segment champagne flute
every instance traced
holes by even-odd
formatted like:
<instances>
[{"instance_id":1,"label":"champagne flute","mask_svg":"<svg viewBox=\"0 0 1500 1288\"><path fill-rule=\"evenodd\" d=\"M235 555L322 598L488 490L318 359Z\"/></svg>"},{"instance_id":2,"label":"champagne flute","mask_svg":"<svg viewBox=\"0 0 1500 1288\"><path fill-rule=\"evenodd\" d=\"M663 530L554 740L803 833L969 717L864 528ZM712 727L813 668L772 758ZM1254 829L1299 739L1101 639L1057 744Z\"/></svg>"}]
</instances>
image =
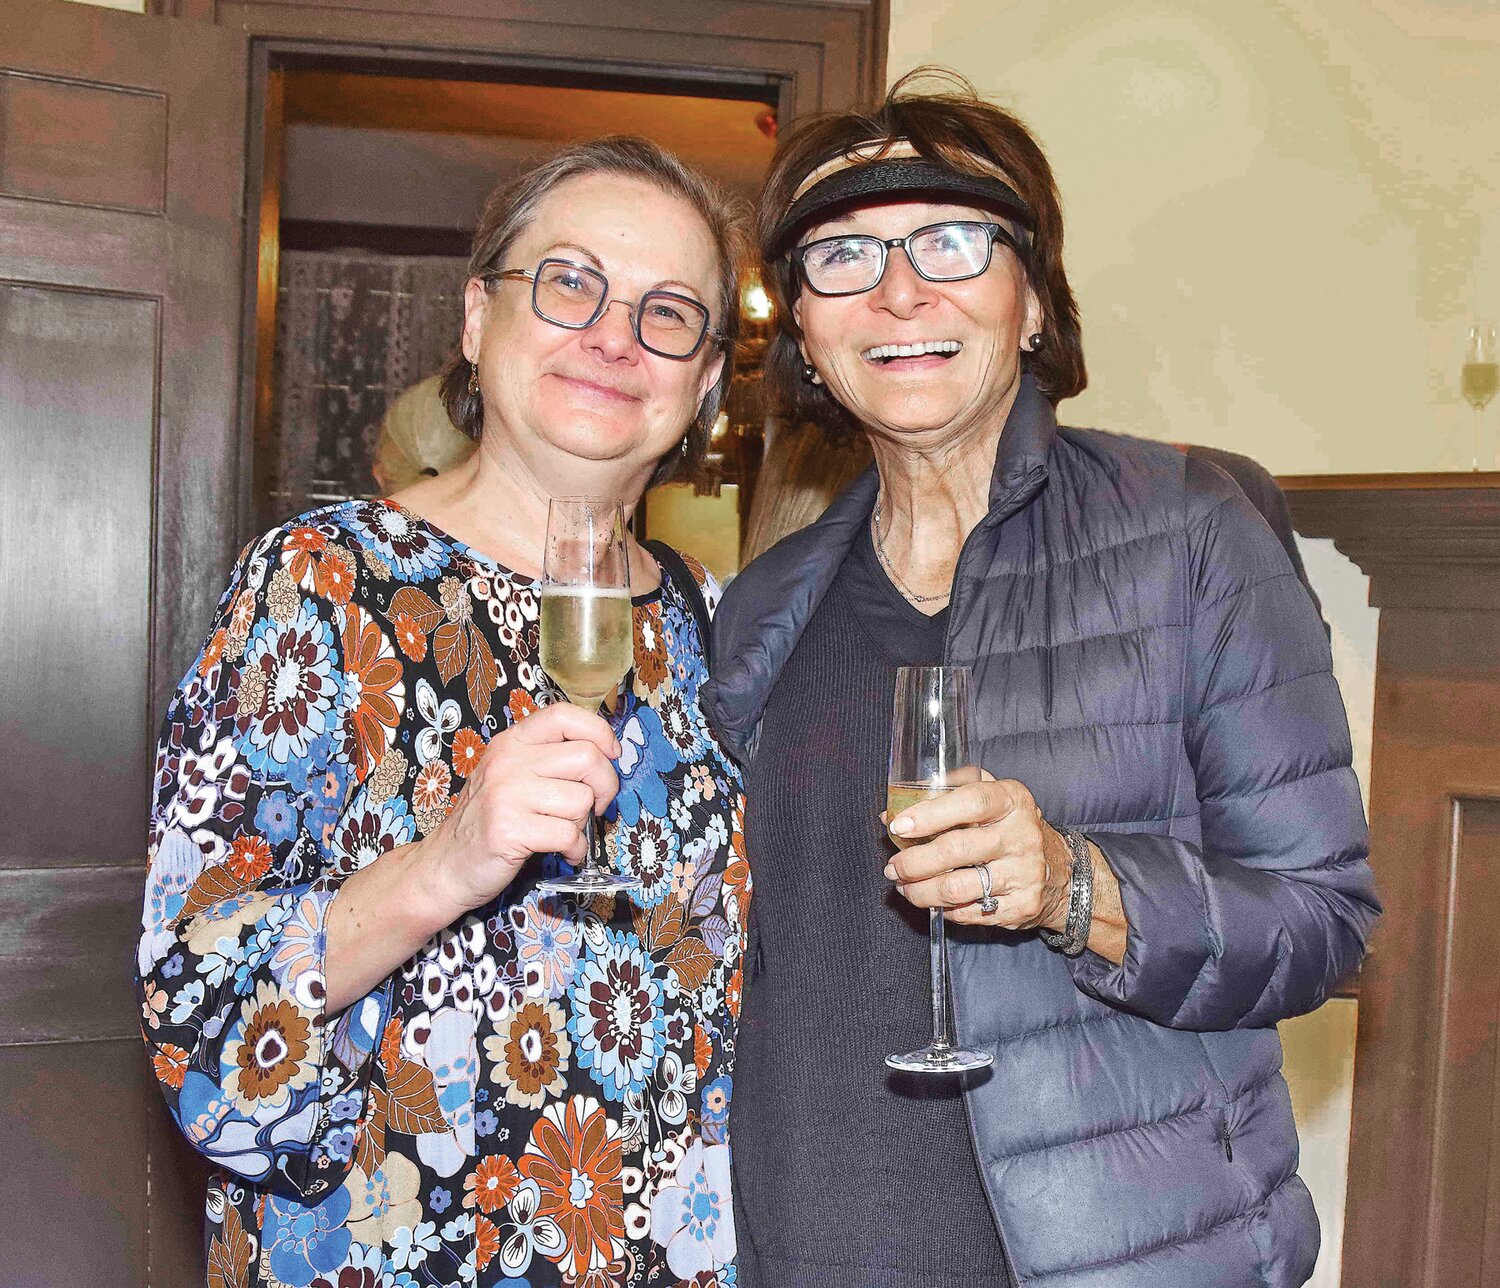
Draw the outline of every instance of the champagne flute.
<instances>
[{"instance_id":1,"label":"champagne flute","mask_svg":"<svg viewBox=\"0 0 1500 1288\"><path fill-rule=\"evenodd\" d=\"M544 670L571 703L596 712L623 680L633 661L633 622L623 508L617 500L568 496L549 501L540 607L540 660ZM584 865L573 875L544 879L537 884L544 891L587 895L606 894L640 888L640 881L607 870L599 858L594 814L591 809L586 820L587 847Z\"/></svg>"},{"instance_id":2,"label":"champagne flute","mask_svg":"<svg viewBox=\"0 0 1500 1288\"><path fill-rule=\"evenodd\" d=\"M1483 410L1500 389L1500 356L1497 352L1496 329L1491 325L1476 323L1469 328L1461 372L1461 387L1464 398L1474 410L1474 442L1472 468L1478 471L1481 467L1481 423Z\"/></svg>"},{"instance_id":3,"label":"champagne flute","mask_svg":"<svg viewBox=\"0 0 1500 1288\"><path fill-rule=\"evenodd\" d=\"M887 820L920 801L935 797L966 783L978 781L979 773L972 754L970 723L970 672L968 667L902 667L897 670L887 796ZM910 1053L886 1056L886 1064L897 1070L922 1073L955 1073L987 1067L993 1063L992 1054L961 1049L952 1045L947 1000L947 953L945 927L942 909L929 910L931 997L933 1036L931 1045ZM902 849L913 842L892 836L894 843Z\"/></svg>"}]
</instances>

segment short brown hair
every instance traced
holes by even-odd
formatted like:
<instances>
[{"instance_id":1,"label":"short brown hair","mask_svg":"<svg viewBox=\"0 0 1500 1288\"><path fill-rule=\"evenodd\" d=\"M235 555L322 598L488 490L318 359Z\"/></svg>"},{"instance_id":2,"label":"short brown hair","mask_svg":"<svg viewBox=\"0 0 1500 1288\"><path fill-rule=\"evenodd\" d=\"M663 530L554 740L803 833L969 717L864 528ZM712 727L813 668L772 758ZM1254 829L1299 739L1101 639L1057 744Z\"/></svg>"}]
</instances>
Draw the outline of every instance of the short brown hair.
<instances>
[{"instance_id":1,"label":"short brown hair","mask_svg":"<svg viewBox=\"0 0 1500 1288\"><path fill-rule=\"evenodd\" d=\"M798 328L791 310L802 284L791 256L776 251L781 222L800 183L821 164L859 144L882 139L907 138L922 157L962 173L985 174L974 157L1002 170L1035 214L1036 228L1019 257L1044 313L1043 343L1035 352L1023 352L1021 361L1053 404L1081 392L1087 382L1077 307L1062 264L1063 226L1060 203L1049 162L1020 119L980 97L968 80L942 69L923 66L900 78L876 108L818 115L797 120L781 137L757 208L756 229L765 283L776 307L777 330L765 357L765 387L772 412L786 425L812 420L837 437L860 430L857 420L821 386L804 379ZM949 88L923 94L912 87L917 80L938 80Z\"/></svg>"},{"instance_id":2,"label":"short brown hair","mask_svg":"<svg viewBox=\"0 0 1500 1288\"><path fill-rule=\"evenodd\" d=\"M718 300L713 323L719 339L709 336L706 343L716 343L726 359L719 379L705 396L687 432L685 451L670 451L657 466L649 487L677 478L697 482L703 471L711 431L729 389L740 324L738 274L744 236L741 204L709 179L651 141L639 136L613 135L569 146L524 174L497 187L488 198L472 246L468 275L482 278L501 270L516 240L527 230L544 198L567 180L599 174L619 175L648 182L689 204L705 221L718 258ZM458 345L443 368L440 393L453 425L476 440L482 434L483 412L482 396L469 392L470 364Z\"/></svg>"}]
</instances>

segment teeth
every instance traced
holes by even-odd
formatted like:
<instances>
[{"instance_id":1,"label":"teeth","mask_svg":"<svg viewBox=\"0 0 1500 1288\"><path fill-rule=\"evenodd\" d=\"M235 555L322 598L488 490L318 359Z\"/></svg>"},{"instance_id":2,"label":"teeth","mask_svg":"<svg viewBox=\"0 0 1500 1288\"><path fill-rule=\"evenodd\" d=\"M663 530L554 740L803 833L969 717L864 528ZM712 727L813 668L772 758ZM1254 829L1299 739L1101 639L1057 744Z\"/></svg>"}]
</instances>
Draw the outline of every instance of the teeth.
<instances>
[{"instance_id":1,"label":"teeth","mask_svg":"<svg viewBox=\"0 0 1500 1288\"><path fill-rule=\"evenodd\" d=\"M962 347L961 342L950 340L940 340L903 344L890 344L875 346L864 351L861 356L867 361L877 361L900 357L909 357L937 353L957 353Z\"/></svg>"}]
</instances>

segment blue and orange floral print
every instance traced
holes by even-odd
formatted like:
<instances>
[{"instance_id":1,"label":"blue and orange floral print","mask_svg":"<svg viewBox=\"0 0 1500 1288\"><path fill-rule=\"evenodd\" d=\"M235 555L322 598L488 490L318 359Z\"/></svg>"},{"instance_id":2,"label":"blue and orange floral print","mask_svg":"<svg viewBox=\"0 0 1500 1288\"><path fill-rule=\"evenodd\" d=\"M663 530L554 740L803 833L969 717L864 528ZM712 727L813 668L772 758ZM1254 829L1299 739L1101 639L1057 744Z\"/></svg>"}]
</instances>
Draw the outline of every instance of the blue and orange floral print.
<instances>
[{"instance_id":1,"label":"blue and orange floral print","mask_svg":"<svg viewBox=\"0 0 1500 1288\"><path fill-rule=\"evenodd\" d=\"M155 1073L185 1136L220 1169L208 1192L208 1281L216 1288L610 1288L704 1288L735 1283L727 1125L750 879L744 856L740 778L697 712L704 649L681 587L635 600L636 666L621 712L620 793L602 828L610 860L645 883L637 895L578 903L536 891L535 879L563 862L544 855L500 899L451 925L372 993L333 1017L322 1007L327 913L345 877L440 824L493 736L550 697L537 657L538 589L392 503L360 501L313 512L264 536L242 554L205 646L171 703L156 758L149 872L138 958L143 1026Z\"/></svg>"}]
</instances>

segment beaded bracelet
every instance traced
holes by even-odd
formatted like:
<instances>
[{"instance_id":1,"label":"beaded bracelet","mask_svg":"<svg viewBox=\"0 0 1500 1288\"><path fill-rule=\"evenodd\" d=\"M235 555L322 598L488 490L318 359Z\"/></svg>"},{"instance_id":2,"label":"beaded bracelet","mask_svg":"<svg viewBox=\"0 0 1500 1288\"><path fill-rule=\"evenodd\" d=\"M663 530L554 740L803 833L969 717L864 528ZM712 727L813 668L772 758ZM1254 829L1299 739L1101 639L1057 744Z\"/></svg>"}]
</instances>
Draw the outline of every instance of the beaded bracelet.
<instances>
[{"instance_id":1,"label":"beaded bracelet","mask_svg":"<svg viewBox=\"0 0 1500 1288\"><path fill-rule=\"evenodd\" d=\"M1060 828L1060 834L1068 845L1072 857L1070 873L1069 902L1065 930L1061 933L1039 928L1039 935L1046 946L1070 957L1079 955L1087 945L1092 919L1093 869L1086 839L1079 832Z\"/></svg>"}]
</instances>

